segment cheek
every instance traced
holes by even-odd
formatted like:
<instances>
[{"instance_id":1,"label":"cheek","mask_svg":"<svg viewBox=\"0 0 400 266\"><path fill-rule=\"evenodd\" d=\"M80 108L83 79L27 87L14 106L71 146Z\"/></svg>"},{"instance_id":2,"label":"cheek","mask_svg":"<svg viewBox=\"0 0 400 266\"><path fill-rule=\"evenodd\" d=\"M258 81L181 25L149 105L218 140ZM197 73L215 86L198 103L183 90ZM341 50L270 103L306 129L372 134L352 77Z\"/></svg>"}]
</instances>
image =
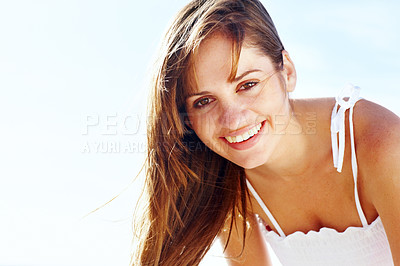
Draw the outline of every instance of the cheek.
<instances>
[{"instance_id":1,"label":"cheek","mask_svg":"<svg viewBox=\"0 0 400 266\"><path fill-rule=\"evenodd\" d=\"M278 86L272 88L266 93L261 93L255 101L253 107L256 113L263 115L263 119L266 119L269 126L271 130L276 131L280 131L286 126L287 122L289 116L288 101L286 93L283 88Z\"/></svg>"},{"instance_id":2,"label":"cheek","mask_svg":"<svg viewBox=\"0 0 400 266\"><path fill-rule=\"evenodd\" d=\"M194 115L189 117L193 129L199 138L204 142L204 139L208 139L212 137L214 133L215 126L213 121L214 121L210 116L204 115Z\"/></svg>"},{"instance_id":3,"label":"cheek","mask_svg":"<svg viewBox=\"0 0 400 266\"><path fill-rule=\"evenodd\" d=\"M261 93L253 102L251 106L255 108L260 112L263 114L268 115L282 114L284 111L286 104L286 96L284 92L278 91L279 89L278 87L275 91L267 93Z\"/></svg>"},{"instance_id":4,"label":"cheek","mask_svg":"<svg viewBox=\"0 0 400 266\"><path fill-rule=\"evenodd\" d=\"M281 106L285 104L287 96L286 87L282 80L280 76L277 77L277 78L272 81L270 86L268 89L268 93L264 93L260 98L271 103L271 105L275 107L276 108ZM264 97L268 97L267 99Z\"/></svg>"}]
</instances>

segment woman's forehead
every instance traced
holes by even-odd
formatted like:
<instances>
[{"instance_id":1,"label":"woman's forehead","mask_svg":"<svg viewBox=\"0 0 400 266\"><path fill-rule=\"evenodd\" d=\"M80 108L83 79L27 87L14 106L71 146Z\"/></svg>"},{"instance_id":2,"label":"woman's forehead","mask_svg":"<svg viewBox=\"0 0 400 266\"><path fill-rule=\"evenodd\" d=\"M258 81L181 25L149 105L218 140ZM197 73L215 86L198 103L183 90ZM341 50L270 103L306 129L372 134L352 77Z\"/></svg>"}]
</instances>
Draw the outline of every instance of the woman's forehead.
<instances>
[{"instance_id":1,"label":"woman's forehead","mask_svg":"<svg viewBox=\"0 0 400 266\"><path fill-rule=\"evenodd\" d=\"M268 73L274 70L272 62L269 57L263 54L260 49L250 44L251 42L245 39L241 47L240 51L235 51L235 46L232 39L221 34L217 34L204 40L194 52L192 55L191 65L188 69L188 77L190 80L191 86L189 94L193 93L195 91L221 83L228 83L233 81L244 72L256 69L258 69L266 73Z\"/></svg>"}]
</instances>

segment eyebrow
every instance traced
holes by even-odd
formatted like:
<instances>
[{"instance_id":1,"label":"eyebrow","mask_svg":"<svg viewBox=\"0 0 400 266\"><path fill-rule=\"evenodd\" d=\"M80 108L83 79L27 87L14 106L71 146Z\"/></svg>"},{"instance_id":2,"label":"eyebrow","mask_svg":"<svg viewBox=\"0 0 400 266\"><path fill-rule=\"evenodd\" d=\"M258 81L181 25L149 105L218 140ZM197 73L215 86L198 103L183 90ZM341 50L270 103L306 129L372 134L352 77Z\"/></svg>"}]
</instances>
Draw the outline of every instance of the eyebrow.
<instances>
[{"instance_id":1,"label":"eyebrow","mask_svg":"<svg viewBox=\"0 0 400 266\"><path fill-rule=\"evenodd\" d=\"M254 72L261 72L261 70L257 69L253 69L251 70L245 71L245 72L235 78L234 78L233 82L236 82L240 80L247 75Z\"/></svg>"},{"instance_id":2,"label":"eyebrow","mask_svg":"<svg viewBox=\"0 0 400 266\"><path fill-rule=\"evenodd\" d=\"M230 83L234 82L237 82L244 78L247 75L254 72L261 72L261 70L257 69L253 69L251 70L245 71L245 72L238 76L234 78L234 80ZM189 94L186 98L187 99L194 96L197 96L209 94L211 93L208 91L201 91L201 92Z\"/></svg>"}]
</instances>

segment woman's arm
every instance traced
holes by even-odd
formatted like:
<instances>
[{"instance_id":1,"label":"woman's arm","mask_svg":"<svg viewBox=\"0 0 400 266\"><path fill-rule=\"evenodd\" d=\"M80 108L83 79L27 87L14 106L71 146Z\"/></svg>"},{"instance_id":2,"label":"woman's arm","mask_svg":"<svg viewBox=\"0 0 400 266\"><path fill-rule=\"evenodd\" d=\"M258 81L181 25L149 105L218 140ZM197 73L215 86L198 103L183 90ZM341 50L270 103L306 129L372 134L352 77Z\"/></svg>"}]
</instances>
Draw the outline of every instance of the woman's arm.
<instances>
[{"instance_id":1,"label":"woman's arm","mask_svg":"<svg viewBox=\"0 0 400 266\"><path fill-rule=\"evenodd\" d=\"M237 218L237 223L233 225L229 243L224 253L228 265L233 266L245 265L260 266L272 265L268 252L267 246L253 214L249 213L246 236L245 246L242 253L243 239L243 225L241 217ZM229 231L230 219L227 220L225 228L219 236L223 248L224 248L228 237Z\"/></svg>"},{"instance_id":2,"label":"woman's arm","mask_svg":"<svg viewBox=\"0 0 400 266\"><path fill-rule=\"evenodd\" d=\"M383 150L379 152L380 158L376 158L377 164L376 169L380 170L373 179L374 180L371 184L372 195L373 203L382 220L390 245L394 263L396 265L400 265L400 125L396 128L390 129L386 139L382 141L381 145Z\"/></svg>"},{"instance_id":3,"label":"woman's arm","mask_svg":"<svg viewBox=\"0 0 400 266\"><path fill-rule=\"evenodd\" d=\"M400 265L400 118L386 109L376 104L370 104L366 111L366 115L370 117L369 122L370 126L367 126L363 132L361 142L363 142L363 157L367 159L366 170L363 179L368 193L382 221L387 235L395 265Z\"/></svg>"}]
</instances>

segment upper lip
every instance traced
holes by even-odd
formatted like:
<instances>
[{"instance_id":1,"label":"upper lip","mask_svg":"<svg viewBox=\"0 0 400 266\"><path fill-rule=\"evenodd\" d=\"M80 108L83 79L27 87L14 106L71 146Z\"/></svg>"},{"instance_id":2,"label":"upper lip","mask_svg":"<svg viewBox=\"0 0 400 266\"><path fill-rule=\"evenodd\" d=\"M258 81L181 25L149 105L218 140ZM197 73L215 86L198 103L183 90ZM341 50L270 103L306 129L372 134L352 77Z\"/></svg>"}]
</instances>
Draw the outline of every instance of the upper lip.
<instances>
[{"instance_id":1,"label":"upper lip","mask_svg":"<svg viewBox=\"0 0 400 266\"><path fill-rule=\"evenodd\" d=\"M252 128L253 128L257 125L263 122L257 122L259 123L254 123L256 124L246 126L239 129L231 132L223 136L222 138L227 137L232 137L241 135L247 132Z\"/></svg>"}]
</instances>

